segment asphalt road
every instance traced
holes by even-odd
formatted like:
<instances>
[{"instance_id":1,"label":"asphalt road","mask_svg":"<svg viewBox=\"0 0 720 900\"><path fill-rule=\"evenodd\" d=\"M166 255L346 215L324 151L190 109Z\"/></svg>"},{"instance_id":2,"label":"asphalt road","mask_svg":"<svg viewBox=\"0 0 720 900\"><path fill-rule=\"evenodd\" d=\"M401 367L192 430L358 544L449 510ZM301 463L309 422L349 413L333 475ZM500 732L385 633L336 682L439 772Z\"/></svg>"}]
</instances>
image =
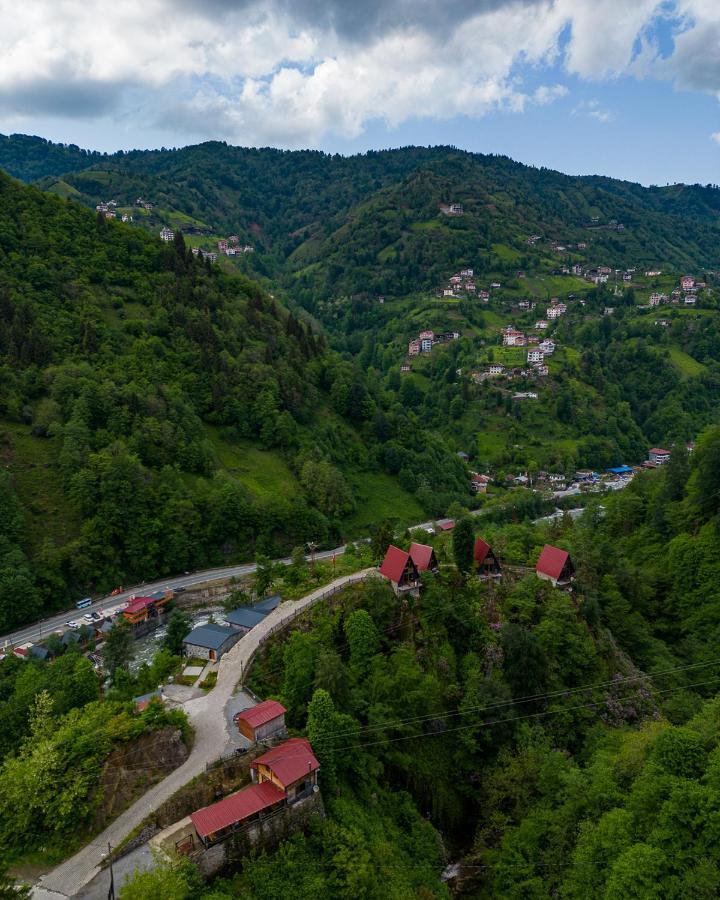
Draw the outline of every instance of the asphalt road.
<instances>
[{"instance_id":1,"label":"asphalt road","mask_svg":"<svg viewBox=\"0 0 720 900\"><path fill-rule=\"evenodd\" d=\"M167 578L130 587L115 596L109 596L95 600L90 607L79 609L73 607L34 624L26 626L8 634L0 636L0 649L6 650L28 642L39 643L53 631L65 628L67 622L74 621L81 625L85 613L106 610L129 600L132 595L144 596L166 588L188 588L199 584L252 574L256 568L255 562L239 565L205 570ZM327 559L345 552L345 544L334 549L315 552L315 559ZM409 527L414 528L432 527L434 523L430 521ZM287 557L274 562L286 565L290 564L291 559ZM443 524L448 519L438 519L435 524Z\"/></svg>"}]
</instances>

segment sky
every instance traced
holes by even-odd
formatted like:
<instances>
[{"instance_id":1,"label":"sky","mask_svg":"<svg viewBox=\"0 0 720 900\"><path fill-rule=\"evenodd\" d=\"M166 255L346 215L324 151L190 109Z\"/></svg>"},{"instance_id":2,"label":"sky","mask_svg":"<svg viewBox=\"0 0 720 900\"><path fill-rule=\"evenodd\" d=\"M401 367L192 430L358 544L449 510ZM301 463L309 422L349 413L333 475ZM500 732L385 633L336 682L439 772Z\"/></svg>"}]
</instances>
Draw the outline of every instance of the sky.
<instances>
[{"instance_id":1,"label":"sky","mask_svg":"<svg viewBox=\"0 0 720 900\"><path fill-rule=\"evenodd\" d=\"M321 149L345 154L411 144L449 144L476 152L505 154L526 163L551 167L572 174L604 174L652 185L678 181L717 183L720 158L720 0L351 0L32 0L23 4L0 0L0 133L29 133L98 150L184 146L213 138L241 145Z\"/></svg>"}]
</instances>

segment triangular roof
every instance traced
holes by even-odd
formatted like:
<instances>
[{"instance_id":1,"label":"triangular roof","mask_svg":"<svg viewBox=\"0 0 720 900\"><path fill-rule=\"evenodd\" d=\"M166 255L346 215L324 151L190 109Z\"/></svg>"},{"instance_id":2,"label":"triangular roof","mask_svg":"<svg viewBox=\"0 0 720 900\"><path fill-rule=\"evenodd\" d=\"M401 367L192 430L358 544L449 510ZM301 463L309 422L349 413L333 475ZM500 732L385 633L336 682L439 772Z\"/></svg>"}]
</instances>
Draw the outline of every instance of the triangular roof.
<instances>
[{"instance_id":1,"label":"triangular roof","mask_svg":"<svg viewBox=\"0 0 720 900\"><path fill-rule=\"evenodd\" d=\"M287 787L312 772L320 768L319 762L314 755L309 741L304 738L291 738L256 758L251 765L251 769L257 769L259 765L264 765L270 769L283 786Z\"/></svg>"},{"instance_id":2,"label":"triangular roof","mask_svg":"<svg viewBox=\"0 0 720 900\"><path fill-rule=\"evenodd\" d=\"M485 560L487 556L491 551L491 546L481 538L478 537L475 542L474 549L474 561L480 566Z\"/></svg>"},{"instance_id":3,"label":"triangular roof","mask_svg":"<svg viewBox=\"0 0 720 900\"><path fill-rule=\"evenodd\" d=\"M434 551L433 546L412 542L410 546L409 553L419 572L425 571L430 568L434 555Z\"/></svg>"},{"instance_id":4,"label":"triangular roof","mask_svg":"<svg viewBox=\"0 0 720 900\"><path fill-rule=\"evenodd\" d=\"M387 550L382 564L379 569L379 573L395 583L399 583L409 560L411 560L410 554L391 544Z\"/></svg>"},{"instance_id":5,"label":"triangular roof","mask_svg":"<svg viewBox=\"0 0 720 900\"><path fill-rule=\"evenodd\" d=\"M202 838L235 824L262 810L282 802L285 798L285 792L269 781L265 781L259 784L253 784L211 805L191 813L190 818Z\"/></svg>"},{"instance_id":6,"label":"triangular roof","mask_svg":"<svg viewBox=\"0 0 720 900\"><path fill-rule=\"evenodd\" d=\"M557 580L560 576L569 558L568 552L559 548L546 544L541 553L536 566L536 572Z\"/></svg>"}]
</instances>

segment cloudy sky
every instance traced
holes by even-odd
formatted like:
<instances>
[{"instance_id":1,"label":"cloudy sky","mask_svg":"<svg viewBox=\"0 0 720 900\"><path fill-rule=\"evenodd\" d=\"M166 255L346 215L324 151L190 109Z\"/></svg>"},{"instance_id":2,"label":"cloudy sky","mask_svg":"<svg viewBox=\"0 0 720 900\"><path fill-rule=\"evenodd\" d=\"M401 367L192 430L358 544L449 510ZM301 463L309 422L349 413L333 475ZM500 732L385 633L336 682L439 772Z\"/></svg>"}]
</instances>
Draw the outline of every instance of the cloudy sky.
<instances>
[{"instance_id":1,"label":"cloudy sky","mask_svg":"<svg viewBox=\"0 0 720 900\"><path fill-rule=\"evenodd\" d=\"M213 138L244 145L320 148L345 154L374 147L445 143L476 151L505 153L523 161L576 173L603 173L649 183L720 180L720 0L323 0L28 0L0 0L0 133L23 132L103 150L183 145Z\"/></svg>"}]
</instances>

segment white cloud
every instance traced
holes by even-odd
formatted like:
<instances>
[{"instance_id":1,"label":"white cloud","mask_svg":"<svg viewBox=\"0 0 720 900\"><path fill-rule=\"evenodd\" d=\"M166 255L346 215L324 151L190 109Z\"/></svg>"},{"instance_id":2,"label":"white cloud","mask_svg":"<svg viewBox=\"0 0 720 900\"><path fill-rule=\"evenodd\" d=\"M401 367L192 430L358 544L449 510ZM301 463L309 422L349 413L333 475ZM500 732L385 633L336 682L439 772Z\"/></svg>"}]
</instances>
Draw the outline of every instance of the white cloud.
<instances>
[{"instance_id":1,"label":"white cloud","mask_svg":"<svg viewBox=\"0 0 720 900\"><path fill-rule=\"evenodd\" d=\"M562 100L569 91L558 79L558 69L593 82L631 72L639 76L672 77L679 86L720 93L720 4L715 0L633 0L448 0L443 4L402 0L292 0L209 0L204 7L188 0L41 0L23 4L0 0L0 123L30 121L37 114L88 118L142 116L180 134L225 137L245 143L318 144L328 132L354 138L377 118L394 128L410 118L426 116L442 120L462 115L478 117L498 108L519 112L532 104L543 105ZM652 29L659 17L675 17L675 48L668 59L659 59ZM610 111L590 104L575 109L603 123L612 120ZM547 84L540 83L545 66L555 66ZM533 82L525 87L521 74Z\"/></svg>"},{"instance_id":2,"label":"white cloud","mask_svg":"<svg viewBox=\"0 0 720 900\"><path fill-rule=\"evenodd\" d=\"M712 132L710 136L710 139L717 144L720 145L720 131L716 132Z\"/></svg>"}]
</instances>

